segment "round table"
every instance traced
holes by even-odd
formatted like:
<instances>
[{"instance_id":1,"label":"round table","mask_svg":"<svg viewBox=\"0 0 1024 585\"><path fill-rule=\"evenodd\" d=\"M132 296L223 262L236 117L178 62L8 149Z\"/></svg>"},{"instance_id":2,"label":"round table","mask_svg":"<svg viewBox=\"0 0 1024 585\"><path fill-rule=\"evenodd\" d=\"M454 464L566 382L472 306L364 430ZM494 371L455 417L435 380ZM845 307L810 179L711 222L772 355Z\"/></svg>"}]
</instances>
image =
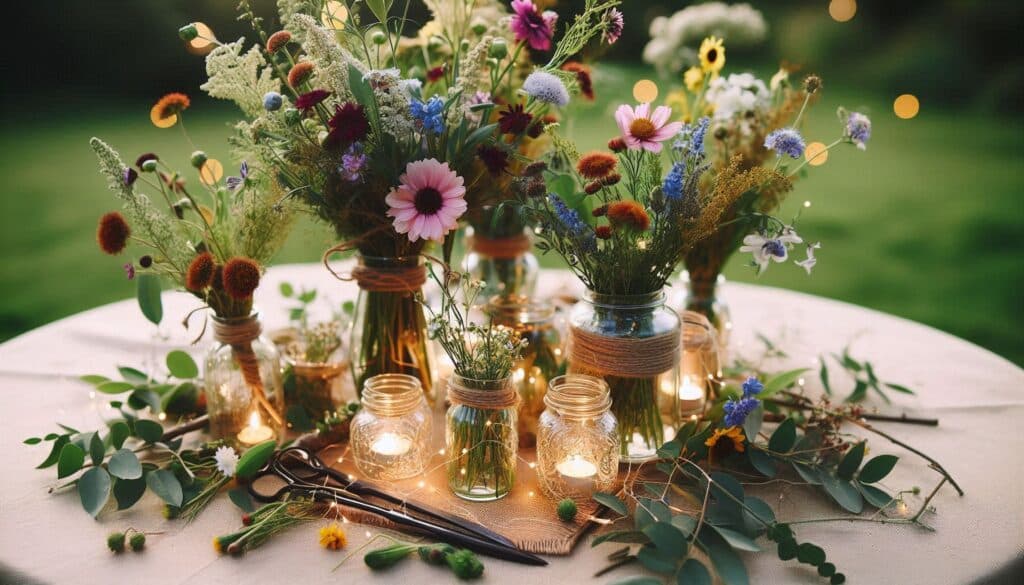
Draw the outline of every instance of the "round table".
<instances>
[{"instance_id":1,"label":"round table","mask_svg":"<svg viewBox=\"0 0 1024 585\"><path fill-rule=\"evenodd\" d=\"M190 295L170 291L164 295L165 321L158 336L132 300L113 303L50 324L0 345L0 376L5 404L0 410L2 488L0 492L0 581L63 583L241 583L436 582L450 579L450 573L418 562L406 562L386 572L371 574L358 554L331 573L344 554L320 549L315 526L294 528L241 559L217 556L210 539L238 528L238 511L223 495L191 525L162 519L159 501L150 494L127 512L104 512L97 522L82 511L75 493L48 493L57 482L54 469L34 470L49 446L22 446L22 439L54 431L58 421L84 430L101 427L107 401L90 396L90 388L76 379L81 374L116 375L115 366L152 364L173 348L185 348L199 358L206 345L189 346L191 335L178 322L197 302ZM1024 552L1024 434L1024 370L983 349L923 325L840 302L762 286L728 284L723 292L734 313L733 350L746 355L759 355L757 333L773 340L788 354L771 368L815 367L817 357L850 345L852 354L871 361L880 377L919 390L915 397L892 393L894 404L885 411L941 419L938 427L882 423L881 427L939 460L967 491L964 497L945 487L933 501L936 513L926 516L935 533L908 526L840 522L799 526L799 537L820 544L851 583L963 583L993 572ZM591 575L606 563L605 556L620 545L606 544L593 549L585 537L570 557L551 557L548 568L527 567L485 558L487 583L534 583L609 582L641 571L636 564L593 581ZM320 265L288 265L270 269L255 298L267 330L286 325L288 303L278 292L281 281L317 290L337 303L355 298L354 286L334 280ZM823 496L806 488L773 486L763 493L783 521L842 513ZM870 436L871 452L899 454L900 462L884 484L892 490L934 486L937 477L921 460L880 438ZM779 561L773 552L744 555L754 583L824 582L803 564ZM105 535L128 527L165 533L150 537L145 554L112 555L105 549ZM541 295L579 291L577 282L567 272L547 271L541 277ZM362 544L370 532L349 524L349 551ZM812 371L806 381L812 390L819 385ZM318 311L328 306L317 300Z\"/></svg>"}]
</instances>

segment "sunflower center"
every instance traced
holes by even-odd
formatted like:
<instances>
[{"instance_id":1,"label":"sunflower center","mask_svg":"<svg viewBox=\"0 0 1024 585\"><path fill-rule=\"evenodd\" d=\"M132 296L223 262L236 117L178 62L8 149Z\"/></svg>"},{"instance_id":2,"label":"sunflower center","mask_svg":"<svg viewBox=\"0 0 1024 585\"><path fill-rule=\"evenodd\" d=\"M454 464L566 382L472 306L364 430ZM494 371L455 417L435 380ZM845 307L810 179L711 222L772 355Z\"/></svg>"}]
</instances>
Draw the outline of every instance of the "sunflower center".
<instances>
[{"instance_id":1,"label":"sunflower center","mask_svg":"<svg viewBox=\"0 0 1024 585\"><path fill-rule=\"evenodd\" d=\"M651 139L656 132L656 128L651 120L646 118L636 118L630 125L630 134L641 141Z\"/></svg>"},{"instance_id":2,"label":"sunflower center","mask_svg":"<svg viewBox=\"0 0 1024 585\"><path fill-rule=\"evenodd\" d=\"M442 195L438 190L431 187L426 187L417 191L414 200L414 205L418 213L422 215L434 215L443 205L443 199Z\"/></svg>"},{"instance_id":3,"label":"sunflower center","mask_svg":"<svg viewBox=\"0 0 1024 585\"><path fill-rule=\"evenodd\" d=\"M709 63L715 63L717 59L718 54L717 49L712 48L707 52L706 58Z\"/></svg>"}]
</instances>

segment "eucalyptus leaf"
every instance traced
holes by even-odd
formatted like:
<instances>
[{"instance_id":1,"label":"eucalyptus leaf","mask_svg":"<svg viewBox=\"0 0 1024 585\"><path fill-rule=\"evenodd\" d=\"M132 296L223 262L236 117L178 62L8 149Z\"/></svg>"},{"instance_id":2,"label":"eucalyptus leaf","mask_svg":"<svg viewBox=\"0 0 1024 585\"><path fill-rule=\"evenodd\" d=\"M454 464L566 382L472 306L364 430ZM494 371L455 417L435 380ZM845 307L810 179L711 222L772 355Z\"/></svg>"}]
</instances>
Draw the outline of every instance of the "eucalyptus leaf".
<instances>
[{"instance_id":1,"label":"eucalyptus leaf","mask_svg":"<svg viewBox=\"0 0 1024 585\"><path fill-rule=\"evenodd\" d=\"M638 559L645 568L654 572L664 574L670 574L675 572L675 561L673 556L666 555L660 550L651 545L644 545L637 555Z\"/></svg>"},{"instance_id":2,"label":"eucalyptus leaf","mask_svg":"<svg viewBox=\"0 0 1024 585\"><path fill-rule=\"evenodd\" d=\"M706 526L700 531L699 541L707 553L718 576L725 585L749 585L749 577L743 561L723 537L718 534L712 527Z\"/></svg>"},{"instance_id":3,"label":"eucalyptus leaf","mask_svg":"<svg viewBox=\"0 0 1024 585\"><path fill-rule=\"evenodd\" d=\"M236 469L236 477L243 478L247 478L253 476L259 469L263 467L273 454L276 447L276 441L272 440L267 441L256 445L246 451L239 459Z\"/></svg>"},{"instance_id":4,"label":"eucalyptus leaf","mask_svg":"<svg viewBox=\"0 0 1024 585\"><path fill-rule=\"evenodd\" d=\"M255 511L257 507L253 499L246 488L240 487L229 490L228 493L229 498L238 508L247 513L251 513Z\"/></svg>"},{"instance_id":5,"label":"eucalyptus leaf","mask_svg":"<svg viewBox=\"0 0 1024 585\"><path fill-rule=\"evenodd\" d=\"M821 548L813 544L804 542L798 546L797 559L802 563L817 566L825 562L826 556L825 551Z\"/></svg>"},{"instance_id":6,"label":"eucalyptus leaf","mask_svg":"<svg viewBox=\"0 0 1024 585\"><path fill-rule=\"evenodd\" d=\"M197 378L199 374L198 366L189 354L180 350L173 350L166 357L166 363L168 370L172 376L179 379L186 380Z\"/></svg>"},{"instance_id":7,"label":"eucalyptus leaf","mask_svg":"<svg viewBox=\"0 0 1024 585\"><path fill-rule=\"evenodd\" d=\"M862 483L858 483L857 486L866 501L873 506L880 509L885 509L893 502L893 498L886 492L875 486Z\"/></svg>"},{"instance_id":8,"label":"eucalyptus leaf","mask_svg":"<svg viewBox=\"0 0 1024 585\"><path fill-rule=\"evenodd\" d=\"M791 418L786 418L776 429L770 438L768 447L772 451L778 453L785 453L791 450L796 441L796 426L795 421Z\"/></svg>"},{"instance_id":9,"label":"eucalyptus leaf","mask_svg":"<svg viewBox=\"0 0 1024 585\"><path fill-rule=\"evenodd\" d=\"M49 454L45 460L41 464L37 466L37 469L43 469L57 464L64 446L68 444L70 439L68 435L61 435L56 438Z\"/></svg>"},{"instance_id":10,"label":"eucalyptus leaf","mask_svg":"<svg viewBox=\"0 0 1024 585\"><path fill-rule=\"evenodd\" d=\"M599 492L592 495L594 500L623 516L628 516L629 514L628 509L625 503L615 495L601 492Z\"/></svg>"},{"instance_id":11,"label":"eucalyptus leaf","mask_svg":"<svg viewBox=\"0 0 1024 585\"><path fill-rule=\"evenodd\" d=\"M142 468L138 457L131 450L122 448L115 452L111 457L107 465L110 474L120 479L129 480L137 479L142 477Z\"/></svg>"},{"instance_id":12,"label":"eucalyptus leaf","mask_svg":"<svg viewBox=\"0 0 1024 585\"><path fill-rule=\"evenodd\" d=\"M107 377L99 375L83 375L85 376L80 376L80 380L94 386L110 381Z\"/></svg>"},{"instance_id":13,"label":"eucalyptus leaf","mask_svg":"<svg viewBox=\"0 0 1024 585\"><path fill-rule=\"evenodd\" d=\"M875 483L882 480L891 472L898 460L898 457L891 455L880 455L873 458L866 463L861 470L857 478L860 483Z\"/></svg>"},{"instance_id":14,"label":"eucalyptus leaf","mask_svg":"<svg viewBox=\"0 0 1024 585\"><path fill-rule=\"evenodd\" d=\"M676 579L677 585L712 585L712 581L711 576L708 570L701 562L694 558L688 558L683 564L677 574Z\"/></svg>"},{"instance_id":15,"label":"eucalyptus leaf","mask_svg":"<svg viewBox=\"0 0 1024 585\"><path fill-rule=\"evenodd\" d=\"M97 391L107 394L120 394L132 390L137 386L134 384L129 382L115 381L107 381L96 386Z\"/></svg>"},{"instance_id":16,"label":"eucalyptus leaf","mask_svg":"<svg viewBox=\"0 0 1024 585\"><path fill-rule=\"evenodd\" d=\"M117 509L122 510L127 509L134 505L144 494L147 487L146 478L140 477L132 480L119 479L115 480L113 486L113 494L117 503Z\"/></svg>"},{"instance_id":17,"label":"eucalyptus leaf","mask_svg":"<svg viewBox=\"0 0 1024 585\"><path fill-rule=\"evenodd\" d=\"M829 473L821 472L822 484L829 495L843 508L851 513L858 514L863 511L864 500L861 492L848 481L843 480Z\"/></svg>"},{"instance_id":18,"label":"eucalyptus leaf","mask_svg":"<svg viewBox=\"0 0 1024 585\"><path fill-rule=\"evenodd\" d=\"M135 420L135 434L149 444L157 442L162 438L164 431L162 426L157 422L145 419Z\"/></svg>"},{"instance_id":19,"label":"eucalyptus leaf","mask_svg":"<svg viewBox=\"0 0 1024 585\"><path fill-rule=\"evenodd\" d=\"M814 485L821 485L822 481L817 468L799 463L793 461L792 465L793 467L805 482Z\"/></svg>"},{"instance_id":20,"label":"eucalyptus leaf","mask_svg":"<svg viewBox=\"0 0 1024 585\"><path fill-rule=\"evenodd\" d=\"M173 472L166 469L159 469L145 475L147 486L170 506L181 507L183 499L183 493L181 484Z\"/></svg>"},{"instance_id":21,"label":"eucalyptus leaf","mask_svg":"<svg viewBox=\"0 0 1024 585\"><path fill-rule=\"evenodd\" d=\"M290 283L286 282L281 282L279 286L280 294L284 297L289 298L293 296L294 292L294 288Z\"/></svg>"},{"instance_id":22,"label":"eucalyptus leaf","mask_svg":"<svg viewBox=\"0 0 1024 585\"><path fill-rule=\"evenodd\" d=\"M744 502L747 508L743 511L744 519L744 525L748 536L751 535L756 536L767 530L766 524L772 524L776 522L776 518L773 510L766 502L757 497L747 496Z\"/></svg>"},{"instance_id":23,"label":"eucalyptus leaf","mask_svg":"<svg viewBox=\"0 0 1024 585\"><path fill-rule=\"evenodd\" d=\"M675 526L668 522L661 522L660 521L652 524L643 529L643 533L648 537L656 548L666 555L685 555L689 544L685 534Z\"/></svg>"},{"instance_id":24,"label":"eucalyptus leaf","mask_svg":"<svg viewBox=\"0 0 1024 585\"><path fill-rule=\"evenodd\" d=\"M89 445L89 456L94 466L97 466L101 464L106 454L106 447L98 432L92 434Z\"/></svg>"},{"instance_id":25,"label":"eucalyptus leaf","mask_svg":"<svg viewBox=\"0 0 1024 585\"><path fill-rule=\"evenodd\" d=\"M764 383L764 389L759 393L758 398L764 399L780 391L788 388L795 384L803 374L809 370L809 368L801 368L784 372L774 376Z\"/></svg>"},{"instance_id":26,"label":"eucalyptus leaf","mask_svg":"<svg viewBox=\"0 0 1024 585\"><path fill-rule=\"evenodd\" d=\"M773 478L777 474L777 470L775 462L772 456L759 449L751 447L747 453L747 457L752 466L760 473L766 477Z\"/></svg>"},{"instance_id":27,"label":"eucalyptus leaf","mask_svg":"<svg viewBox=\"0 0 1024 585\"><path fill-rule=\"evenodd\" d=\"M58 469L58 478L62 478L67 477L77 472L83 467L85 460L85 451L77 445L72 443L66 443L61 449L57 463Z\"/></svg>"},{"instance_id":28,"label":"eucalyptus leaf","mask_svg":"<svg viewBox=\"0 0 1024 585\"><path fill-rule=\"evenodd\" d=\"M860 441L848 450L840 462L837 468L837 474L839 478L846 480L851 480L860 466L864 456L866 445L866 441Z\"/></svg>"},{"instance_id":29,"label":"eucalyptus leaf","mask_svg":"<svg viewBox=\"0 0 1024 585\"><path fill-rule=\"evenodd\" d=\"M591 541L591 546L596 546L605 542L627 543L636 544L644 544L650 542L649 538L643 533L639 531L627 530L620 530L603 533L597 536Z\"/></svg>"},{"instance_id":30,"label":"eucalyptus leaf","mask_svg":"<svg viewBox=\"0 0 1024 585\"><path fill-rule=\"evenodd\" d=\"M760 405L750 413L745 420L743 426L744 433L749 442L753 443L757 438L763 422L764 414L764 410L763 405Z\"/></svg>"},{"instance_id":31,"label":"eucalyptus leaf","mask_svg":"<svg viewBox=\"0 0 1024 585\"><path fill-rule=\"evenodd\" d=\"M138 274L135 280L137 283L137 298L140 309L144 316L153 324L159 325L162 320L163 312L161 293L161 285L159 277L155 274L149 273Z\"/></svg>"},{"instance_id":32,"label":"eucalyptus leaf","mask_svg":"<svg viewBox=\"0 0 1024 585\"><path fill-rule=\"evenodd\" d=\"M141 410L148 407L152 413L157 414L161 411L161 397L155 392L147 388L136 388L128 397L127 402L128 406L135 410Z\"/></svg>"},{"instance_id":33,"label":"eucalyptus leaf","mask_svg":"<svg viewBox=\"0 0 1024 585\"><path fill-rule=\"evenodd\" d=\"M750 538L739 532L725 527L712 525L712 527L719 535L723 537L730 546L735 549L751 552L760 552L761 548Z\"/></svg>"},{"instance_id":34,"label":"eucalyptus leaf","mask_svg":"<svg viewBox=\"0 0 1024 585\"><path fill-rule=\"evenodd\" d=\"M96 517L103 508L109 498L111 487L111 479L107 471L100 467L93 467L86 471L78 481L78 492L82 506L92 517Z\"/></svg>"},{"instance_id":35,"label":"eucalyptus leaf","mask_svg":"<svg viewBox=\"0 0 1024 585\"><path fill-rule=\"evenodd\" d=\"M125 366L119 366L118 370L120 374L125 381L129 381L137 383L147 383L149 379L148 375L137 369Z\"/></svg>"},{"instance_id":36,"label":"eucalyptus leaf","mask_svg":"<svg viewBox=\"0 0 1024 585\"><path fill-rule=\"evenodd\" d=\"M28 445L36 445L42 443L43 439L39 437L31 437L24 440L23 439L23 444Z\"/></svg>"},{"instance_id":37,"label":"eucalyptus leaf","mask_svg":"<svg viewBox=\"0 0 1024 585\"><path fill-rule=\"evenodd\" d=\"M130 429L126 423L122 421L117 421L110 425L110 432L109 436L111 444L115 449L120 449L123 445L125 441L130 434Z\"/></svg>"},{"instance_id":38,"label":"eucalyptus leaf","mask_svg":"<svg viewBox=\"0 0 1024 585\"><path fill-rule=\"evenodd\" d=\"M688 537L692 536L697 526L697 521L694 517L683 514L679 514L672 517L671 522L674 526L682 531Z\"/></svg>"}]
</instances>

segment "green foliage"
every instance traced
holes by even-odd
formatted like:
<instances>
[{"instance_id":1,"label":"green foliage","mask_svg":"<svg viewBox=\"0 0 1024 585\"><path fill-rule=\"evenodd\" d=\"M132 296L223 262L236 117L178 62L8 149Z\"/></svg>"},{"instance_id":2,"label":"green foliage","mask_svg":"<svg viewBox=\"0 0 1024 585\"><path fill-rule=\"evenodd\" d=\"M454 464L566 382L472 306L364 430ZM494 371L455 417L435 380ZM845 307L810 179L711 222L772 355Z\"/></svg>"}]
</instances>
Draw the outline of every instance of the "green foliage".
<instances>
[{"instance_id":1,"label":"green foliage","mask_svg":"<svg viewBox=\"0 0 1024 585\"><path fill-rule=\"evenodd\" d=\"M173 377L185 380L196 379L199 375L199 369L195 362L189 354L183 351L175 350L169 353L166 358L166 363L168 370Z\"/></svg>"},{"instance_id":2,"label":"green foliage","mask_svg":"<svg viewBox=\"0 0 1024 585\"><path fill-rule=\"evenodd\" d=\"M873 391L887 404L892 403L886 392L886 389L909 395L915 395L914 391L902 385L880 380L875 373L873 365L868 361L860 361L851 357L848 346L840 353L831 353L831 357L853 381L854 387L844 401L848 403L858 403L864 401L867 397L869 389ZM825 390L829 394L833 394L833 387L828 368L826 356L820 356L819 377Z\"/></svg>"},{"instance_id":3,"label":"green foliage","mask_svg":"<svg viewBox=\"0 0 1024 585\"><path fill-rule=\"evenodd\" d=\"M275 440L270 440L254 446L247 450L240 458L237 465L235 475L240 478L244 479L252 476L263 467L274 453L277 445Z\"/></svg>"},{"instance_id":4,"label":"green foliage","mask_svg":"<svg viewBox=\"0 0 1024 585\"><path fill-rule=\"evenodd\" d=\"M161 285L159 276L155 274L144 273L136 276L137 286L137 298L140 309L143 314L149 321L155 325L160 325L163 315L163 310L161 294Z\"/></svg>"}]
</instances>

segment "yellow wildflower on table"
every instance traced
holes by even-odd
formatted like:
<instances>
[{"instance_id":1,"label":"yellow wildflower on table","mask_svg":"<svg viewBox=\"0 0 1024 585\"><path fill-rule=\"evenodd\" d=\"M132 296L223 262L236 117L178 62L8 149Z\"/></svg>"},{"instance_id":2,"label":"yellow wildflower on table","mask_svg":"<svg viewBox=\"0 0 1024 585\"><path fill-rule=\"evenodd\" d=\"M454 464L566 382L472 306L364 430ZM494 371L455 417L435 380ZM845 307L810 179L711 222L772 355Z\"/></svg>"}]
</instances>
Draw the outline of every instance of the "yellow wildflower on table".
<instances>
[{"instance_id":1,"label":"yellow wildflower on table","mask_svg":"<svg viewBox=\"0 0 1024 585\"><path fill-rule=\"evenodd\" d=\"M743 452L745 449L745 437L742 428L738 426L733 426L725 429L719 428L715 430L711 437L706 440L705 444L708 448L708 457L709 463L716 459L720 459L734 452Z\"/></svg>"},{"instance_id":2,"label":"yellow wildflower on table","mask_svg":"<svg viewBox=\"0 0 1024 585\"><path fill-rule=\"evenodd\" d=\"M319 543L323 548L331 550L339 550L343 548L347 545L347 538L345 532L338 523L334 523L321 528L319 534Z\"/></svg>"}]
</instances>

